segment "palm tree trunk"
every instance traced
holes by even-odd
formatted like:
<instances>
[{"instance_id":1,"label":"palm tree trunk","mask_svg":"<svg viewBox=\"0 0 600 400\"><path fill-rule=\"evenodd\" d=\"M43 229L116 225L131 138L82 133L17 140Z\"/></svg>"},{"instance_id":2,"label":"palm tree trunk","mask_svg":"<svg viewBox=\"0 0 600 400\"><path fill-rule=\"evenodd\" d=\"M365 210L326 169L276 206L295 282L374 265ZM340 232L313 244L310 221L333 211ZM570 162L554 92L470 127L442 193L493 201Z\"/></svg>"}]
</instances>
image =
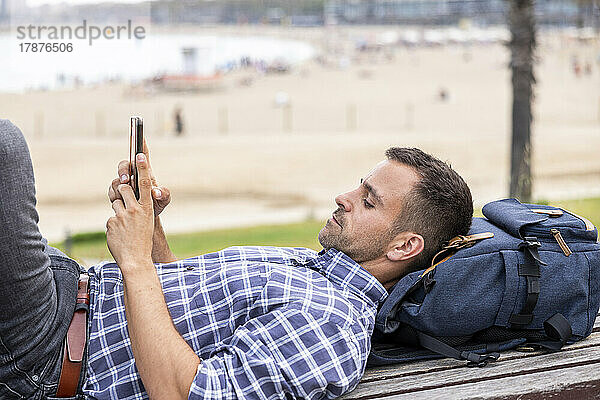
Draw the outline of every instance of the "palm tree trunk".
<instances>
[{"instance_id":1,"label":"palm tree trunk","mask_svg":"<svg viewBox=\"0 0 600 400\"><path fill-rule=\"evenodd\" d=\"M511 52L511 62L513 94L512 123L511 179L510 184L510 196L515 197L525 202L530 201L532 192L531 165L531 135L533 88L535 81L533 69L536 42L534 12L534 0L510 0L509 17L509 23L511 34L511 40L509 44Z\"/></svg>"}]
</instances>

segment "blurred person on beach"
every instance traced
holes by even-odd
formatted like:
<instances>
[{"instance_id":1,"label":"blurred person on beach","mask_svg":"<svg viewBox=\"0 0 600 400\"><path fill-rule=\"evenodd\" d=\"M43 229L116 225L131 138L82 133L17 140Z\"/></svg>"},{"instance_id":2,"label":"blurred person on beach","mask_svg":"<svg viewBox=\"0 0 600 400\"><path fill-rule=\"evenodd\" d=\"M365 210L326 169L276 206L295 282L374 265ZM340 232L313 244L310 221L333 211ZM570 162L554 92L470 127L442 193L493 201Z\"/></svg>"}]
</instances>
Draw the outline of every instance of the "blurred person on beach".
<instances>
[{"instance_id":1,"label":"blurred person on beach","mask_svg":"<svg viewBox=\"0 0 600 400\"><path fill-rule=\"evenodd\" d=\"M182 112L183 114L182 107L180 106L176 106L173 114L174 118L174 122L175 134L177 136L182 136L184 133L184 126L183 117Z\"/></svg>"},{"instance_id":2,"label":"blurred person on beach","mask_svg":"<svg viewBox=\"0 0 600 400\"><path fill-rule=\"evenodd\" d=\"M573 55L571 59L571 61L573 73L576 77L580 77L581 75L582 69L581 64L579 60L579 57L575 55Z\"/></svg>"},{"instance_id":3,"label":"blurred person on beach","mask_svg":"<svg viewBox=\"0 0 600 400\"><path fill-rule=\"evenodd\" d=\"M473 210L470 190L462 178L445 163L415 148L388 148L385 158L350 191L335 197L336 209L317 236L324 249L318 253L307 248L236 247L179 261L170 249L159 216L171 200L170 190L159 185L151 167L147 145L137 157L141 199L137 200L129 183L129 161L121 161L107 192L114 214L106 223L107 244L116 262L96 265L86 271L73 260L47 244L38 230L34 178L28 147L20 130L7 120L0 120L0 273L0 399L66 397L84 399L163 398L229 398L335 398L355 388L364 373L377 310L395 283L403 276L428 264L445 241L468 232Z\"/></svg>"}]
</instances>

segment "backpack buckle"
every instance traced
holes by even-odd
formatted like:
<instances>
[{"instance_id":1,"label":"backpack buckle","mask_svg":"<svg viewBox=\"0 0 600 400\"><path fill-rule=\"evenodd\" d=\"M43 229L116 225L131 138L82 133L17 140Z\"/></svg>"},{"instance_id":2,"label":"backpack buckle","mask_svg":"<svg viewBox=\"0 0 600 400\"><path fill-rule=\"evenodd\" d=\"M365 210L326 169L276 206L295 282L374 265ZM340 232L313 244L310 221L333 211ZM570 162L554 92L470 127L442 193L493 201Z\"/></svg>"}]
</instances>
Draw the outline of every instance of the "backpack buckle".
<instances>
[{"instance_id":1,"label":"backpack buckle","mask_svg":"<svg viewBox=\"0 0 600 400\"><path fill-rule=\"evenodd\" d=\"M467 367L473 368L474 367L484 367L490 362L494 362L499 358L500 354L495 352L493 353L485 354L479 355L481 354L469 353L464 352L460 355L468 360Z\"/></svg>"},{"instance_id":2,"label":"backpack buckle","mask_svg":"<svg viewBox=\"0 0 600 400\"><path fill-rule=\"evenodd\" d=\"M537 250L541 245L539 241L536 237L524 237L523 241L518 246L519 250L523 250L525 254L529 254L537 262L541 265L548 265L542 261Z\"/></svg>"},{"instance_id":3,"label":"backpack buckle","mask_svg":"<svg viewBox=\"0 0 600 400\"><path fill-rule=\"evenodd\" d=\"M519 245L519 249L528 248L538 248L542 246L537 238L538 237L524 237L522 242Z\"/></svg>"}]
</instances>

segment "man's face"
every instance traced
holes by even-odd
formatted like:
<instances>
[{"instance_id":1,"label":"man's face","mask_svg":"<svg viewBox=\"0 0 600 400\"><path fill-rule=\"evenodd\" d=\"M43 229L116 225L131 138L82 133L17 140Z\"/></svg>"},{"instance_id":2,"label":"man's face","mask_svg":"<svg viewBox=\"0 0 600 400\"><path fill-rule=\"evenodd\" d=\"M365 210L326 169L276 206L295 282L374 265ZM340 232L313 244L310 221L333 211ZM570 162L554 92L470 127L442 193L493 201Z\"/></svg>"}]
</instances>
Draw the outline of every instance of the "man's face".
<instances>
[{"instance_id":1,"label":"man's face","mask_svg":"<svg viewBox=\"0 0 600 400\"><path fill-rule=\"evenodd\" d=\"M379 163L376 167L361 183L356 189L338 196L335 200L338 208L319 233L318 240L325 249L334 248L345 253L355 261L359 263L373 260L385 254L392 239L392 227L401 211L404 197L419 179L418 175L412 168L395 161L387 160Z\"/></svg>"}]
</instances>

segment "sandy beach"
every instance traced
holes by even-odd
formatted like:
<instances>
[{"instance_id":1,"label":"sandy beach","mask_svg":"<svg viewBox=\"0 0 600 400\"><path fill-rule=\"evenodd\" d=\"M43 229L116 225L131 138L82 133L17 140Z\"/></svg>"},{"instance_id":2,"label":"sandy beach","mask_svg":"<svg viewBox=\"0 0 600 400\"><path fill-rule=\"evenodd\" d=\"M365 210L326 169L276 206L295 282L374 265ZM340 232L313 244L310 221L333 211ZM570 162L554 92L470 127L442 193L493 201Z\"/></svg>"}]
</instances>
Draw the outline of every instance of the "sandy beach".
<instances>
[{"instance_id":1,"label":"sandy beach","mask_svg":"<svg viewBox=\"0 0 600 400\"><path fill-rule=\"evenodd\" d=\"M509 52L502 44L396 48L391 56L355 53L335 57L323 50L327 63L312 61L293 69L289 74L261 76L247 69L225 76L220 90L196 93L163 93L118 83L68 90L16 94L0 93L0 117L10 119L22 129L29 142L36 174L41 230L50 240L61 240L65 231L78 232L103 230L105 222L112 212L106 199L107 185L116 173L116 163L127 156L128 139L127 126L129 114L144 116L153 166L159 180L173 191L173 203L165 216L165 227L171 232L300 220L309 217L323 218L335 208L334 195L353 187L382 157L387 146L418 146L450 162L469 182L477 205L507 195L511 104ZM600 194L600 63L600 42L576 43L557 33L541 33L533 130L535 199L586 197ZM368 28L342 28L331 34L326 28L281 31L248 27L237 34L276 34L309 41L319 49L325 48L325 38L335 34L341 47ZM181 106L187 134L174 138L172 115L175 106ZM573 56L592 65L591 73L575 76L572 70ZM289 98L289 107L277 106L275 99ZM230 28L212 28L211 33L230 34ZM441 89L448 93L445 102L439 96Z\"/></svg>"}]
</instances>

